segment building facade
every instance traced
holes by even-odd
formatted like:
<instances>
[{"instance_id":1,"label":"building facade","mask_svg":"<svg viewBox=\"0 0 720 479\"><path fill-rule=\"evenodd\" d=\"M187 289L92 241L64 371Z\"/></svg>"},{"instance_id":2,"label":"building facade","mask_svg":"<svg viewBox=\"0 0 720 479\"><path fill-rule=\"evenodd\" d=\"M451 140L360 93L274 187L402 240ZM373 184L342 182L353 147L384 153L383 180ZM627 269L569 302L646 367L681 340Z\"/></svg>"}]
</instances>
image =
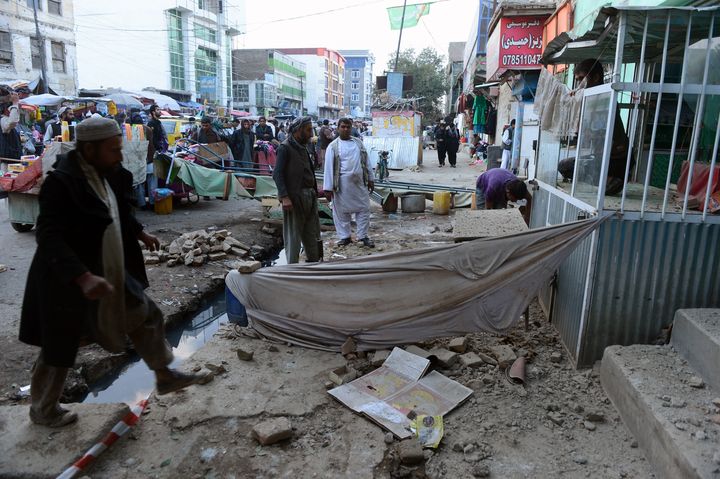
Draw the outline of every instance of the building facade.
<instances>
[{"instance_id":1,"label":"building facade","mask_svg":"<svg viewBox=\"0 0 720 479\"><path fill-rule=\"evenodd\" d=\"M450 42L448 50L448 62L447 71L449 88L445 98L445 113L449 114L456 111L455 105L459 95L462 91L462 77L464 61L465 42Z\"/></svg>"},{"instance_id":2,"label":"building facade","mask_svg":"<svg viewBox=\"0 0 720 479\"><path fill-rule=\"evenodd\" d=\"M375 61L374 55L368 50L341 50L340 53L346 60L345 67L345 82L344 103L350 115L359 118L371 118L372 97L374 89L373 72Z\"/></svg>"},{"instance_id":3,"label":"building facade","mask_svg":"<svg viewBox=\"0 0 720 479\"><path fill-rule=\"evenodd\" d=\"M233 102L234 108L246 110L254 114L261 114L268 115L277 113L299 115L303 114L304 108L304 94L306 78L306 65L276 50L268 49L241 49L232 51L233 77Z\"/></svg>"},{"instance_id":4,"label":"building facade","mask_svg":"<svg viewBox=\"0 0 720 479\"><path fill-rule=\"evenodd\" d=\"M34 87L42 75L42 65L44 61L48 87L58 94L72 95L76 93L78 85L76 48L76 39L74 27L74 2L70 0L14 0L12 1L0 1L0 83L12 84L18 81L26 81ZM37 28L34 19L34 7L37 7ZM41 83L35 90L41 93L44 91Z\"/></svg>"},{"instance_id":5,"label":"building facade","mask_svg":"<svg viewBox=\"0 0 720 479\"><path fill-rule=\"evenodd\" d=\"M239 25L244 24L244 0L238 0L230 4L221 0L126 0L114 8L113 15L107 15L107 4L93 0L75 0L78 46L78 78L81 87L91 89L114 87L134 91L147 87L153 87L162 93L180 100L191 100L226 107L231 105L232 64L231 59L232 37L241 33Z\"/></svg>"},{"instance_id":6,"label":"building facade","mask_svg":"<svg viewBox=\"0 0 720 479\"><path fill-rule=\"evenodd\" d=\"M324 48L284 48L279 50L293 59L306 65L307 78L305 94L305 107L308 114L316 116L321 119L330 118L336 119L346 112L344 101L345 77L345 58L337 51Z\"/></svg>"}]
</instances>

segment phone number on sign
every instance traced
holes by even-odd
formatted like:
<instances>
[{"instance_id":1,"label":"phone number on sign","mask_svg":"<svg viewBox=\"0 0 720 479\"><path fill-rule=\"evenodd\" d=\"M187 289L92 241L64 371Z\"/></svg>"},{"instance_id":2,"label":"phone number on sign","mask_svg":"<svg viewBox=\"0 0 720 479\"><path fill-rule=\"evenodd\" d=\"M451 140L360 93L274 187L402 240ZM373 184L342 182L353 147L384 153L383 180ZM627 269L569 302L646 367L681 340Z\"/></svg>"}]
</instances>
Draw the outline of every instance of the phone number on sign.
<instances>
[{"instance_id":1,"label":"phone number on sign","mask_svg":"<svg viewBox=\"0 0 720 479\"><path fill-rule=\"evenodd\" d=\"M541 54L517 54L515 55L503 55L502 58L503 65L507 66L528 65L536 65L540 64Z\"/></svg>"}]
</instances>

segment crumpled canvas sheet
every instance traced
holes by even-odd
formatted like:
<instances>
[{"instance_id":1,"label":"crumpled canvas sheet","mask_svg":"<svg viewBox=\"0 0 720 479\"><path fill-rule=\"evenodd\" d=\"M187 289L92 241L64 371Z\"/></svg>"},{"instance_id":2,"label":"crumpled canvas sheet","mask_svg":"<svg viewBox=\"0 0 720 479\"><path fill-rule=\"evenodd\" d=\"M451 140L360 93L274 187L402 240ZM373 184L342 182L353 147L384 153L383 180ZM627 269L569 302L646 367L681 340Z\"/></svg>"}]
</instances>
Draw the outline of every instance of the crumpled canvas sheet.
<instances>
[{"instance_id":1,"label":"crumpled canvas sheet","mask_svg":"<svg viewBox=\"0 0 720 479\"><path fill-rule=\"evenodd\" d=\"M353 338L358 350L373 350L440 337L485 331L501 333L512 327L542 287L546 286L561 263L603 220L591 219L501 237L482 239L458 244L361 257L338 262L299 264L264 268L251 274L229 273L225 281L231 292L246 308L250 326L261 335L301 346L338 352L347 338Z\"/></svg>"}]
</instances>

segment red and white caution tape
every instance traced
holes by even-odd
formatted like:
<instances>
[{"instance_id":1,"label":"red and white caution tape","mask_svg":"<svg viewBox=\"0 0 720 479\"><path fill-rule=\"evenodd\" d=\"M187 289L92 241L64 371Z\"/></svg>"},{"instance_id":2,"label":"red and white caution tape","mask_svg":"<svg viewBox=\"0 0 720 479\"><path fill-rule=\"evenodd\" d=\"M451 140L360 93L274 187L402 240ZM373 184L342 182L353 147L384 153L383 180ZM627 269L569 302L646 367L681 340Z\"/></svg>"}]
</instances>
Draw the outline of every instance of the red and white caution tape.
<instances>
[{"instance_id":1,"label":"red and white caution tape","mask_svg":"<svg viewBox=\"0 0 720 479\"><path fill-rule=\"evenodd\" d=\"M85 455L68 468L61 474L56 479L71 479L88 467L95 459L131 429L138 421L148 403L148 398L138 402L124 418L114 426L104 439L90 448Z\"/></svg>"}]
</instances>

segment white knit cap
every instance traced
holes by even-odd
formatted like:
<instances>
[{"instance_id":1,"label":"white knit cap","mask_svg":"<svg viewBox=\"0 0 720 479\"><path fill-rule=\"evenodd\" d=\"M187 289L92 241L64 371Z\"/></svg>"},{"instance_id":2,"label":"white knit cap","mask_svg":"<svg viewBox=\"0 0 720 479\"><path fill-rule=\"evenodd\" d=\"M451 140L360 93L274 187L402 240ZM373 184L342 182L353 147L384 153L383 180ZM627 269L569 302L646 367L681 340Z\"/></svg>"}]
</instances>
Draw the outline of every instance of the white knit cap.
<instances>
[{"instance_id":1,"label":"white knit cap","mask_svg":"<svg viewBox=\"0 0 720 479\"><path fill-rule=\"evenodd\" d=\"M94 115L79 123L75 128L75 138L79 141L95 141L104 140L116 136L122 135L122 132L118 124L115 120L101 117L100 115Z\"/></svg>"}]
</instances>

